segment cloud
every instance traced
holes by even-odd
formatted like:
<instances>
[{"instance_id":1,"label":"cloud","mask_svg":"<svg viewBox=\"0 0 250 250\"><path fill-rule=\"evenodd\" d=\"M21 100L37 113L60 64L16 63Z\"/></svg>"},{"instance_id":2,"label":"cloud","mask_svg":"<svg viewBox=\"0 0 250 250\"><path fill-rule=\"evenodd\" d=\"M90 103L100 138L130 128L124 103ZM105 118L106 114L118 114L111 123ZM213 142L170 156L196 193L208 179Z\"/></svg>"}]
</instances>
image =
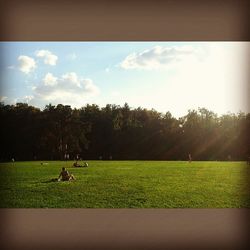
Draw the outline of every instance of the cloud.
<instances>
[{"instance_id":1,"label":"cloud","mask_svg":"<svg viewBox=\"0 0 250 250\"><path fill-rule=\"evenodd\" d=\"M14 105L19 102L23 102L23 100L21 101L19 101L19 98L16 98L4 96L0 96L0 102L4 103L6 105Z\"/></svg>"},{"instance_id":2,"label":"cloud","mask_svg":"<svg viewBox=\"0 0 250 250\"><path fill-rule=\"evenodd\" d=\"M19 65L18 67L20 71L25 72L23 73L28 74L36 68L36 63L34 59L30 57L23 55L22 55L18 57Z\"/></svg>"},{"instance_id":3,"label":"cloud","mask_svg":"<svg viewBox=\"0 0 250 250\"><path fill-rule=\"evenodd\" d=\"M9 98L6 96L0 96L0 102L3 102L7 100Z\"/></svg>"},{"instance_id":4,"label":"cloud","mask_svg":"<svg viewBox=\"0 0 250 250\"><path fill-rule=\"evenodd\" d=\"M43 81L44 85L49 86L55 86L57 84L57 80L58 78L53 76L51 73L47 73L44 78Z\"/></svg>"},{"instance_id":5,"label":"cloud","mask_svg":"<svg viewBox=\"0 0 250 250\"><path fill-rule=\"evenodd\" d=\"M26 95L28 96L24 96L23 98L20 98L20 100L17 101L28 103L30 103L30 101L34 99L34 96L30 95Z\"/></svg>"},{"instance_id":6,"label":"cloud","mask_svg":"<svg viewBox=\"0 0 250 250\"><path fill-rule=\"evenodd\" d=\"M176 64L194 56L195 49L191 46L166 47L156 46L152 48L138 53L133 53L129 55L120 63L120 67L124 68L125 69L142 69L149 70L156 69L165 68L171 64Z\"/></svg>"},{"instance_id":7,"label":"cloud","mask_svg":"<svg viewBox=\"0 0 250 250\"><path fill-rule=\"evenodd\" d=\"M58 78L49 73L46 74L41 83L37 87L33 88L34 93L34 97L36 101L41 102L48 104L49 102L56 104L61 103L70 105L75 107L79 107L83 105L91 97L97 96L100 92L99 88L95 85L91 79L85 79L80 77L74 72L70 72L65 74Z\"/></svg>"},{"instance_id":8,"label":"cloud","mask_svg":"<svg viewBox=\"0 0 250 250\"><path fill-rule=\"evenodd\" d=\"M38 50L40 51L36 51L36 56L42 58L44 58L44 63L48 65L52 65L52 66L56 65L58 58L58 57L48 50Z\"/></svg>"},{"instance_id":9,"label":"cloud","mask_svg":"<svg viewBox=\"0 0 250 250\"><path fill-rule=\"evenodd\" d=\"M243 43L203 43L200 48L194 50L195 56L186 58L176 64L173 71L170 75L167 71L154 74L156 80L152 83L150 88L141 88L140 95L136 94L131 94L126 97L126 101L135 106L141 106L149 108L153 107L157 110L164 112L168 110L175 115L180 116L185 115L188 109L196 109L199 107L205 107L219 114L227 113L228 111L235 112L241 110L245 112L249 112L249 106L247 94L248 79L247 75L249 62L247 62L249 48L249 44Z\"/></svg>"},{"instance_id":10,"label":"cloud","mask_svg":"<svg viewBox=\"0 0 250 250\"><path fill-rule=\"evenodd\" d=\"M17 98L12 97L2 96L0 98L0 102L3 102L9 105L15 105L17 103L25 103L29 104L34 98L34 96L30 95L25 95L27 96L19 97L15 97Z\"/></svg>"}]
</instances>

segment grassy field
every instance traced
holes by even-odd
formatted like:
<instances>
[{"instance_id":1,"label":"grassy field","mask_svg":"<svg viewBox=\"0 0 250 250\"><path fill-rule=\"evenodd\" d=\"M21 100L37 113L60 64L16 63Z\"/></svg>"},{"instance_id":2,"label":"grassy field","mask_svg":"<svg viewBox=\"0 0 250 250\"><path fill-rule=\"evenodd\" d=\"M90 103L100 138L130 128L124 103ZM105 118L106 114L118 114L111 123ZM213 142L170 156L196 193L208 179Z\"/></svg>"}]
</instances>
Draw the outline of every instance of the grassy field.
<instances>
[{"instance_id":1,"label":"grassy field","mask_svg":"<svg viewBox=\"0 0 250 250\"><path fill-rule=\"evenodd\" d=\"M246 163L240 162L202 162L154 161L88 161L90 167L86 168L72 168L72 162L54 162L56 161L41 165L40 162L25 162L5 163L0 164L1 208L42 208L231 208L250 207L250 202L248 180L250 168ZM62 166L67 166L70 173L74 174L77 180L70 182L50 182L51 178L57 178Z\"/></svg>"}]
</instances>

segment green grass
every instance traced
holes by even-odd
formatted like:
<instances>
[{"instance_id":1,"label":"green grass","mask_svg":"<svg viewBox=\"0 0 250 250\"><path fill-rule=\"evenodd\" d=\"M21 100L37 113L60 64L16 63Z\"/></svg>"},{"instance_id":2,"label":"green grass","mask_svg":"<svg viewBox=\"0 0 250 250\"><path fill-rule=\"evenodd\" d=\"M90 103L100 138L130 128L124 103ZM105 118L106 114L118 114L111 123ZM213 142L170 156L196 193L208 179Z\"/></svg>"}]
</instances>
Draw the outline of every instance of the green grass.
<instances>
[{"instance_id":1,"label":"green grass","mask_svg":"<svg viewBox=\"0 0 250 250\"><path fill-rule=\"evenodd\" d=\"M248 180L250 168L246 163L240 162L203 162L157 161L88 161L90 168L75 168L71 167L73 162L67 162L69 172L76 176L76 181L68 182L48 182L53 178L58 177L61 167L67 164L64 162L50 162L46 165L41 165L40 162L25 162L5 163L0 164L1 207L8 208L233 208L250 207L250 201L248 187Z\"/></svg>"}]
</instances>

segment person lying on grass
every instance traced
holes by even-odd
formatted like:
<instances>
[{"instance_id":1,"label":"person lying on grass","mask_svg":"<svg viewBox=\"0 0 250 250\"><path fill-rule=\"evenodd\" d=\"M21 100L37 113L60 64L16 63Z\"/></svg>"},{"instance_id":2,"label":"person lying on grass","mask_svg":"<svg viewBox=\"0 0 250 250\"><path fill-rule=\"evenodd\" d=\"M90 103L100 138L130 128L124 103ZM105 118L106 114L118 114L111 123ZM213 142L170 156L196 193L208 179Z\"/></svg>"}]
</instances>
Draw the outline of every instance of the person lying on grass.
<instances>
[{"instance_id":1,"label":"person lying on grass","mask_svg":"<svg viewBox=\"0 0 250 250\"><path fill-rule=\"evenodd\" d=\"M77 160L73 165L73 167L88 167L88 163L87 162L83 162L83 165L79 164L78 164Z\"/></svg>"},{"instance_id":2,"label":"person lying on grass","mask_svg":"<svg viewBox=\"0 0 250 250\"><path fill-rule=\"evenodd\" d=\"M81 165L79 165L77 161L73 164L73 167L81 167Z\"/></svg>"},{"instance_id":3,"label":"person lying on grass","mask_svg":"<svg viewBox=\"0 0 250 250\"><path fill-rule=\"evenodd\" d=\"M62 170L58 178L58 181L62 180L63 181L68 181L75 180L75 177L67 171L65 167L62 167Z\"/></svg>"}]
</instances>

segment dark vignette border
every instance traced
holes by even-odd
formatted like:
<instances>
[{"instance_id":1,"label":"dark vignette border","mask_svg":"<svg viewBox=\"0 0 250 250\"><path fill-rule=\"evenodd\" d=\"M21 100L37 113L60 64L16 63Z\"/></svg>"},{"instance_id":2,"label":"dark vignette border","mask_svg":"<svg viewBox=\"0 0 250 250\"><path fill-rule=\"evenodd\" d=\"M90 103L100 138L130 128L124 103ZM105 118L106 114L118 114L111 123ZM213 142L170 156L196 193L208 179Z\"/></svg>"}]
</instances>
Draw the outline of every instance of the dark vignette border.
<instances>
[{"instance_id":1,"label":"dark vignette border","mask_svg":"<svg viewBox=\"0 0 250 250\"><path fill-rule=\"evenodd\" d=\"M78 41L132 41L163 41L170 40L175 41L186 40L225 40L244 41L249 40L250 34L248 31L248 7L250 7L247 0L134 0L86 0L82 1L78 0L38 0L34 1L30 0L2 0L0 5L1 9L1 20L2 26L1 35L1 39L7 41L19 40L24 41L69 41L73 40Z\"/></svg>"},{"instance_id":2,"label":"dark vignette border","mask_svg":"<svg viewBox=\"0 0 250 250\"><path fill-rule=\"evenodd\" d=\"M213 0L207 1L199 0L146 0L142 1L89 0L82 1L72 0L38 0L34 1L24 0L5 0L0 3L1 17L0 15L1 41L171 41L249 41L250 35L248 28L249 1L240 0ZM235 249L243 249L250 246L248 238L250 213L249 209L0 209L1 220L0 235L2 249L139 249Z\"/></svg>"}]
</instances>

